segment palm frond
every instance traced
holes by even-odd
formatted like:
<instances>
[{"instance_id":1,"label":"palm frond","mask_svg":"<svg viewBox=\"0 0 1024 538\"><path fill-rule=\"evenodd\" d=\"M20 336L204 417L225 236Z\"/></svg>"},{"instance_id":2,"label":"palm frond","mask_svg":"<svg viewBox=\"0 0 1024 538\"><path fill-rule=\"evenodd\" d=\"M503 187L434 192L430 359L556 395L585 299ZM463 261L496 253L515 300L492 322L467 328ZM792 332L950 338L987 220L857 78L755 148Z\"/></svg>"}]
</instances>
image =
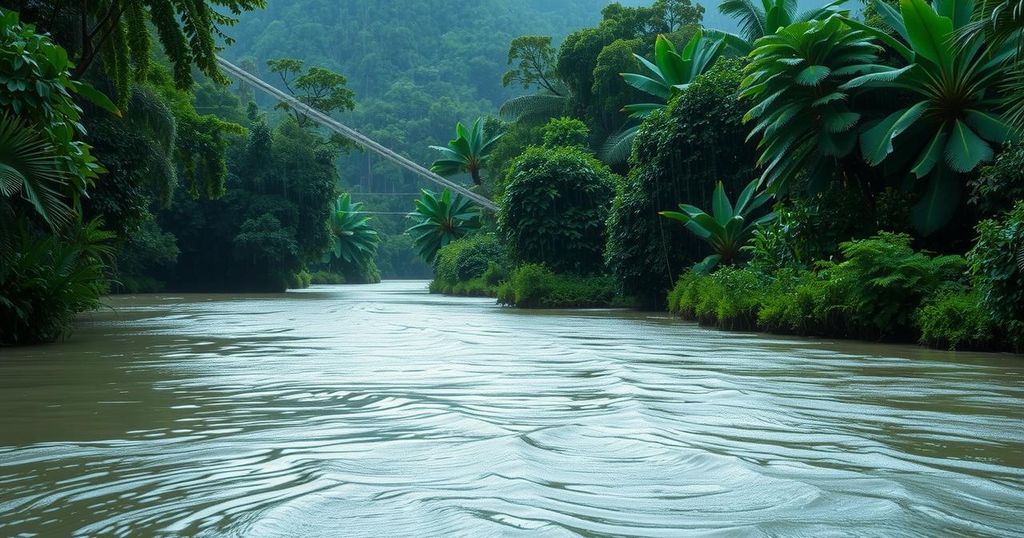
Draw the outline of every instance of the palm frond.
<instances>
[{"instance_id":1,"label":"palm frond","mask_svg":"<svg viewBox=\"0 0 1024 538\"><path fill-rule=\"evenodd\" d=\"M61 193L69 176L61 156L39 131L22 119L0 114L0 195L10 198L18 194L32 205L43 220L56 229L70 221L71 211Z\"/></svg>"},{"instance_id":2,"label":"palm frond","mask_svg":"<svg viewBox=\"0 0 1024 538\"><path fill-rule=\"evenodd\" d=\"M559 95L541 93L513 98L503 103L499 111L500 118L510 121L531 120L541 120L561 116L568 104L568 97Z\"/></svg>"}]
</instances>

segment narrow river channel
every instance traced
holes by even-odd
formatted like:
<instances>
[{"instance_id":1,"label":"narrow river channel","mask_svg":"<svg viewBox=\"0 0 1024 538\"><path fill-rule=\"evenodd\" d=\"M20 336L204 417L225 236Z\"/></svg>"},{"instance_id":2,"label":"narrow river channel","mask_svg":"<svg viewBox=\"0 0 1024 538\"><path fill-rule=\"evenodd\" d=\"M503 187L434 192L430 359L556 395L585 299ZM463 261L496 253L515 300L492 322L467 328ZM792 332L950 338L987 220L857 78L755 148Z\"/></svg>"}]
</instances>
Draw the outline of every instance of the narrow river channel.
<instances>
[{"instance_id":1,"label":"narrow river channel","mask_svg":"<svg viewBox=\"0 0 1024 538\"><path fill-rule=\"evenodd\" d=\"M0 536L312 536L799 536L1011 536L1024 534L1024 357L944 353L915 348L716 332L653 314L584 311L530 312L496 307L492 300L431 297L422 282L393 282L367 287L325 287L273 296L150 296L108 299L111 308L85 317L68 343L0 352Z\"/></svg>"}]
</instances>

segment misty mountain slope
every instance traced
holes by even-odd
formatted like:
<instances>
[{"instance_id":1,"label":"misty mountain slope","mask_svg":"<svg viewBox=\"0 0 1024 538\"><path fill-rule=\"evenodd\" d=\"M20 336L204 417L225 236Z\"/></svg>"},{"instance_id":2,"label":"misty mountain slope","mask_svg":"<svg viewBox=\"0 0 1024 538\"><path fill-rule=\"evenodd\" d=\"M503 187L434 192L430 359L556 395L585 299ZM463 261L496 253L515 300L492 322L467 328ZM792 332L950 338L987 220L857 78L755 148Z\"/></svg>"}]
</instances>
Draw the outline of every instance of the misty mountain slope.
<instances>
[{"instance_id":1,"label":"misty mountain slope","mask_svg":"<svg viewBox=\"0 0 1024 538\"><path fill-rule=\"evenodd\" d=\"M231 60L254 60L258 73L273 84L279 81L264 68L269 58L293 57L340 72L348 78L350 87L356 92L356 111L342 115L344 120L374 138L421 163L429 163L434 155L427 145L447 143L455 121L470 121L481 115L493 114L502 101L523 91L519 88L501 88L501 76L507 68L506 56L510 41L520 35L552 35L557 45L569 32L598 23L607 0L478 0L471 2L451 0L269 0L267 9L244 14L239 24L227 30L237 41L223 53ZM360 155L342 160L343 176L349 185L371 185L380 174L394 174L393 169ZM713 5L706 8L705 25L733 31L735 23L718 13ZM629 0L620 2L627 5L649 4L651 0ZM823 0L803 1L802 5L822 4Z\"/></svg>"}]
</instances>

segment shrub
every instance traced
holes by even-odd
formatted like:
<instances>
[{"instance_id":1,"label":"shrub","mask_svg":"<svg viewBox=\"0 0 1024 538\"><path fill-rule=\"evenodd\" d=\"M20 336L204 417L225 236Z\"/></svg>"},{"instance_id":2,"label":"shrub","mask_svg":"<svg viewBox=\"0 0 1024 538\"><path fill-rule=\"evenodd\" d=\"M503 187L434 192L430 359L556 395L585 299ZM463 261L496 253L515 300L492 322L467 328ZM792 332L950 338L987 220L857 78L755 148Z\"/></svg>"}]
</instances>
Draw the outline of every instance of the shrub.
<instances>
[{"instance_id":1,"label":"shrub","mask_svg":"<svg viewBox=\"0 0 1024 538\"><path fill-rule=\"evenodd\" d=\"M845 259L839 263L820 262L818 272L789 267L766 273L753 266L742 268L725 267L709 275L692 272L682 275L668 297L668 309L677 315L721 328L745 330L756 328L773 332L871 338L916 336L920 319L919 306L939 289L962 280L966 264L960 256L930 256L912 250L908 236L884 233L869 239L843 243L842 250ZM968 333L979 335L984 333L979 329ZM974 327L984 326L980 321Z\"/></svg>"},{"instance_id":2,"label":"shrub","mask_svg":"<svg viewBox=\"0 0 1024 538\"><path fill-rule=\"evenodd\" d=\"M998 156L994 164L983 168L977 178L972 180L969 184L971 194L970 203L979 208L985 215L991 215L1010 210L1016 201L1024 199L1024 143L1017 142L1007 146Z\"/></svg>"},{"instance_id":3,"label":"shrub","mask_svg":"<svg viewBox=\"0 0 1024 538\"><path fill-rule=\"evenodd\" d=\"M825 332L820 305L824 304L824 299L828 283L821 275L808 271L790 269L777 272L768 290L762 294L762 307L758 314L758 324L762 329L774 332L806 335L811 334L821 334Z\"/></svg>"},{"instance_id":4,"label":"shrub","mask_svg":"<svg viewBox=\"0 0 1024 538\"><path fill-rule=\"evenodd\" d=\"M514 271L509 279L498 288L498 301L502 304L524 308L581 308L606 307L615 305L615 288L613 280L607 276L581 276L573 274L557 274L539 264L526 264Z\"/></svg>"},{"instance_id":5,"label":"shrub","mask_svg":"<svg viewBox=\"0 0 1024 538\"><path fill-rule=\"evenodd\" d=\"M551 119L542 129L543 146L548 148L563 147L577 147L582 149L586 149L588 145L590 136L590 131L586 124L577 119L568 117Z\"/></svg>"},{"instance_id":6,"label":"shrub","mask_svg":"<svg viewBox=\"0 0 1024 538\"><path fill-rule=\"evenodd\" d=\"M756 328L759 311L762 305L762 296L766 286L764 277L751 269L741 269L730 267L723 267L709 275L691 271L681 276L676 286L669 295L669 310L687 319L694 319L705 325L710 325L729 330L750 330Z\"/></svg>"},{"instance_id":7,"label":"shrub","mask_svg":"<svg viewBox=\"0 0 1024 538\"><path fill-rule=\"evenodd\" d=\"M336 285L345 284L346 282L344 275L338 273L326 271L316 271L311 276L310 283L314 285Z\"/></svg>"},{"instance_id":8,"label":"shrub","mask_svg":"<svg viewBox=\"0 0 1024 538\"><path fill-rule=\"evenodd\" d=\"M660 218L656 212L675 207L681 200L699 207L710 207L715 181L722 180L729 192L738 192L753 178L754 146L745 142L748 130L741 121L747 107L735 97L742 77L742 61L721 61L709 72L699 77L669 105L667 111L654 113L645 120L634 141L630 173L618 190L608 221L608 239L606 259L622 293L636 296L646 307L662 307L665 293L689 266L709 253L703 242L684 229Z\"/></svg>"},{"instance_id":9,"label":"shrub","mask_svg":"<svg viewBox=\"0 0 1024 538\"><path fill-rule=\"evenodd\" d=\"M823 276L828 282L823 303L816 312L818 318L826 322L837 336L879 338L915 332L915 313L921 302L948 281L961 280L967 267L961 256L946 256L930 257L911 248L909 235L882 233L869 239L842 243L840 247L844 258L843 262L824 264Z\"/></svg>"},{"instance_id":10,"label":"shrub","mask_svg":"<svg viewBox=\"0 0 1024 538\"><path fill-rule=\"evenodd\" d=\"M606 166L579 148L534 148L529 149L512 163L498 216L499 229L515 262L542 264L560 273L594 274L603 269L604 224L608 214L608 207L613 197L617 178Z\"/></svg>"},{"instance_id":11,"label":"shrub","mask_svg":"<svg viewBox=\"0 0 1024 538\"><path fill-rule=\"evenodd\" d=\"M303 269L291 276L288 283L288 289L304 289L309 288L312 282L312 275L307 270Z\"/></svg>"},{"instance_id":12,"label":"shrub","mask_svg":"<svg viewBox=\"0 0 1024 538\"><path fill-rule=\"evenodd\" d=\"M115 234L101 230L99 221L78 225L59 236L31 232L22 219L8 237L4 237L5 248L0 253L0 333L0 345L22 345L54 341L66 335L76 314L99 307L102 295L108 291L108 283L105 277L105 262L113 254L108 244Z\"/></svg>"},{"instance_id":13,"label":"shrub","mask_svg":"<svg viewBox=\"0 0 1024 538\"><path fill-rule=\"evenodd\" d=\"M466 281L459 282L449 288L446 293L453 295L471 297L493 297L496 293L496 287L489 285L481 278L476 278Z\"/></svg>"},{"instance_id":14,"label":"shrub","mask_svg":"<svg viewBox=\"0 0 1024 538\"><path fill-rule=\"evenodd\" d=\"M489 286L496 286L505 281L509 278L509 272L507 266L493 262L489 262L488 267L482 276L483 281Z\"/></svg>"},{"instance_id":15,"label":"shrub","mask_svg":"<svg viewBox=\"0 0 1024 538\"><path fill-rule=\"evenodd\" d=\"M945 287L931 296L917 312L917 320L921 335L920 342L931 347L953 350L962 349L990 349L997 346L995 334L996 328L991 315L983 303L984 297L978 290L969 290L963 287Z\"/></svg>"},{"instance_id":16,"label":"shrub","mask_svg":"<svg viewBox=\"0 0 1024 538\"><path fill-rule=\"evenodd\" d=\"M439 250L435 268L435 274L438 279L452 284L481 277L487 271L489 264L494 263L501 265L507 265L504 247L493 234L478 234L469 237L457 240Z\"/></svg>"},{"instance_id":17,"label":"shrub","mask_svg":"<svg viewBox=\"0 0 1024 538\"><path fill-rule=\"evenodd\" d=\"M976 286L983 295L983 304L991 313L996 324L1004 328L1009 344L1017 350L1024 350L1024 201L1018 201L1012 210L1000 220L986 220L978 224L978 241L968 256L971 272Z\"/></svg>"}]
</instances>

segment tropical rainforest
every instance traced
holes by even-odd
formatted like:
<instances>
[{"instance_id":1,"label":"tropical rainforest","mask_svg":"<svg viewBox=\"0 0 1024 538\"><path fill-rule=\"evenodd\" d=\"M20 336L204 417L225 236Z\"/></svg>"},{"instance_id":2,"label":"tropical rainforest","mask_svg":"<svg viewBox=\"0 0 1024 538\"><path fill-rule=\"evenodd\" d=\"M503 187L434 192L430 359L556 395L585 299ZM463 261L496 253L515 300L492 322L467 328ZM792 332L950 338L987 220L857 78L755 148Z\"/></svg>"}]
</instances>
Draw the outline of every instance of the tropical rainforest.
<instances>
[{"instance_id":1,"label":"tropical rainforest","mask_svg":"<svg viewBox=\"0 0 1024 538\"><path fill-rule=\"evenodd\" d=\"M317 284L374 283L382 278L434 278L430 289L439 293L488 296L518 308L627 307L662 310L718 328L912 342L948 349L1024 350L1024 42L1024 19L1019 0L869 0L801 6L791 0L728 0L704 5L685 0L612 3L596 0L366 2L315 0L106 0L77 4L53 0L2 0L0 36L0 343L21 345L65 338L77 314L101 306L104 294L166 291L280 291ZM303 104L337 119L461 186L439 189L306 117ZM218 53L295 98L291 107L227 77L217 63ZM494 199L497 212L485 211L465 193Z\"/></svg>"}]
</instances>

